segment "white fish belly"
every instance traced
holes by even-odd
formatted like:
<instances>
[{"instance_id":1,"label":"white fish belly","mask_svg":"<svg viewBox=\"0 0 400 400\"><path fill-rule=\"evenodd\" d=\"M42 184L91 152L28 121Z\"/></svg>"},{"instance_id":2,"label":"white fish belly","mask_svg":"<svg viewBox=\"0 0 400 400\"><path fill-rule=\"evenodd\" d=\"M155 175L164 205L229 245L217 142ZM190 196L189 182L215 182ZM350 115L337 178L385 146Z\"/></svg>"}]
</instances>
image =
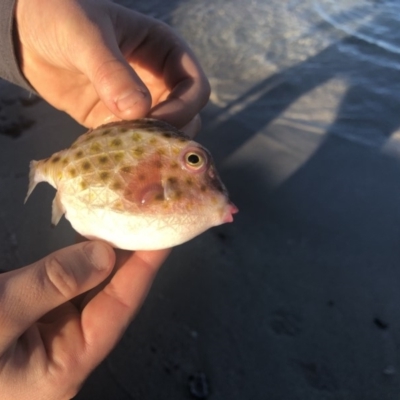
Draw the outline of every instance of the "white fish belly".
<instances>
[{"instance_id":1,"label":"white fish belly","mask_svg":"<svg viewBox=\"0 0 400 400\"><path fill-rule=\"evenodd\" d=\"M154 250L172 247L191 239L206 230L208 226L201 227L197 224L191 223L186 218L185 224L175 218L165 216L161 218L144 216L129 215L110 210L98 209L76 209L68 207L65 215L75 230L88 239L97 239L106 241L114 247L129 250Z\"/></svg>"}]
</instances>

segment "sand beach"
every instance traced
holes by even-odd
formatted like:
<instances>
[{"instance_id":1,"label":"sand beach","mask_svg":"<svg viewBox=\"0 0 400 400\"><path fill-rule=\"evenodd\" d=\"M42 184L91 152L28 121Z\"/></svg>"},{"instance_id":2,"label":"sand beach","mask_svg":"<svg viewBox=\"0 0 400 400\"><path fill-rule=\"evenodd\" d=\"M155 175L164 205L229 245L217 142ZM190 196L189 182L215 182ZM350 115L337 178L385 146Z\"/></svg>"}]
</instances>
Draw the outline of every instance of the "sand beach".
<instances>
[{"instance_id":1,"label":"sand beach","mask_svg":"<svg viewBox=\"0 0 400 400\"><path fill-rule=\"evenodd\" d=\"M93 372L75 399L80 400L182 400L187 399L236 400L392 400L400 398L400 66L400 20L392 16L399 6L392 1L248 1L172 1L150 0L139 9L172 25L192 46L208 74L213 90L210 102L202 114L203 129L197 140L210 149L233 200L240 210L233 223L217 227L176 248L162 268L141 311L110 356ZM26 205L22 204L28 187L29 160L44 158L65 147L86 130L63 113L9 83L0 80L0 265L3 271L23 266L74 242L75 234L65 219L54 230L49 227L54 190L49 185L39 185ZM119 3L133 7L132 0Z\"/></svg>"}]
</instances>

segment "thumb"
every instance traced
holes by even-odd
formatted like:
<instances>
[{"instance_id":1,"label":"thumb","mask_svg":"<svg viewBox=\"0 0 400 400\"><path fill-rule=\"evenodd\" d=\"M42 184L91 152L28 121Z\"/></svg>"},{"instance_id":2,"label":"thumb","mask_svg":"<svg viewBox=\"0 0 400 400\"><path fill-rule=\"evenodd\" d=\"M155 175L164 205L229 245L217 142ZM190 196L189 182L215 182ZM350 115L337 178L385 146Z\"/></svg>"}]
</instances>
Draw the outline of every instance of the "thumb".
<instances>
[{"instance_id":1,"label":"thumb","mask_svg":"<svg viewBox=\"0 0 400 400\"><path fill-rule=\"evenodd\" d=\"M85 242L58 251L26 267L0 275L0 324L1 328L0 343L0 351L5 349L28 328L46 313L82 293L94 287L104 280L112 270L115 260L115 254L110 246L101 242Z\"/></svg>"},{"instance_id":2,"label":"thumb","mask_svg":"<svg viewBox=\"0 0 400 400\"><path fill-rule=\"evenodd\" d=\"M112 40L111 35L106 39L100 37L93 40L96 43L91 43L91 51L88 52L89 56L83 62L82 68L91 82L99 97L108 109L116 116L121 119L133 119L143 117L150 111L152 101L151 96L147 88L133 69L122 55L117 43Z\"/></svg>"}]
</instances>

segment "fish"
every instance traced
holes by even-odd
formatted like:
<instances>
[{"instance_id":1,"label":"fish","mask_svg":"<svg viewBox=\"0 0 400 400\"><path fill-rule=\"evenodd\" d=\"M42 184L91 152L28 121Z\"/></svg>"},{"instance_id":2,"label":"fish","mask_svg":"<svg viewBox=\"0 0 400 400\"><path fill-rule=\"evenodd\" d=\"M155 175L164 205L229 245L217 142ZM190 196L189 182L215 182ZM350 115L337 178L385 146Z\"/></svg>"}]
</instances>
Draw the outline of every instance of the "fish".
<instances>
[{"instance_id":1,"label":"fish","mask_svg":"<svg viewBox=\"0 0 400 400\"><path fill-rule=\"evenodd\" d=\"M77 232L89 240L102 240L117 248L129 250L156 250L177 246L195 237L212 227L231 222L238 209L230 200L226 187L221 180L209 151L184 133L164 121L150 118L115 122L102 125L83 134L69 148L57 152L47 159L30 161L29 186L25 203L38 183L47 182L57 190L52 205L52 225L56 226L63 215Z\"/></svg>"}]
</instances>

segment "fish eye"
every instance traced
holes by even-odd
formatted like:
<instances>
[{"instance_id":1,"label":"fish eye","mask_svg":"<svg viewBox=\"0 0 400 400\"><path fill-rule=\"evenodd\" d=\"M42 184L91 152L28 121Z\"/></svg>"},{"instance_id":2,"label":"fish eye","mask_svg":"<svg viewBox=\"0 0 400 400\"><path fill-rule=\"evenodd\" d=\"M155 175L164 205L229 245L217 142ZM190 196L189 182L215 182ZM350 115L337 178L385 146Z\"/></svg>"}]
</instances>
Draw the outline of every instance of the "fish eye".
<instances>
[{"instance_id":1,"label":"fish eye","mask_svg":"<svg viewBox=\"0 0 400 400\"><path fill-rule=\"evenodd\" d=\"M209 168L210 157L206 149L200 147L200 145L192 145L185 148L182 152L179 157L180 161L182 167L191 173L196 174L204 173L203 172Z\"/></svg>"},{"instance_id":2,"label":"fish eye","mask_svg":"<svg viewBox=\"0 0 400 400\"><path fill-rule=\"evenodd\" d=\"M188 152L185 156L185 160L188 166L192 168L198 169L202 167L203 166L205 161L203 155L200 154L195 152Z\"/></svg>"}]
</instances>

